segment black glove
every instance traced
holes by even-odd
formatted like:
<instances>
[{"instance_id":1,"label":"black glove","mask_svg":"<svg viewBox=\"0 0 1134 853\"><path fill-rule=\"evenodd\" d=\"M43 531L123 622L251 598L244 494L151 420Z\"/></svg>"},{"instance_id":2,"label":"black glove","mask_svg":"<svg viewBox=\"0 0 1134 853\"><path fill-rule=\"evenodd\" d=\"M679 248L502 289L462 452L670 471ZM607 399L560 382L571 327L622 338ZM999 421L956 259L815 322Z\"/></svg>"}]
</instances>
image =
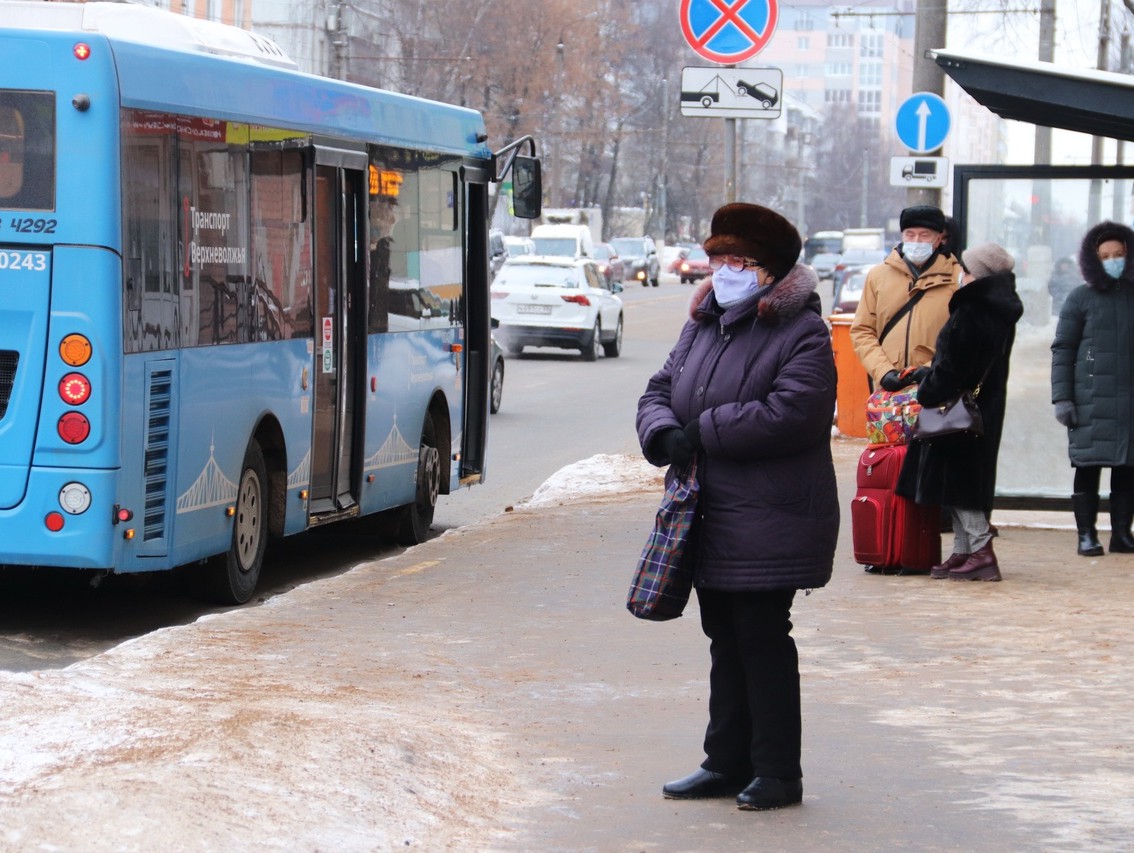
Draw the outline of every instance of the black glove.
<instances>
[{"instance_id":1,"label":"black glove","mask_svg":"<svg viewBox=\"0 0 1134 853\"><path fill-rule=\"evenodd\" d=\"M890 392L896 392L909 385L913 381L908 377L901 377L899 370L891 370L884 375L880 381L880 384L883 389Z\"/></svg>"},{"instance_id":2,"label":"black glove","mask_svg":"<svg viewBox=\"0 0 1134 853\"><path fill-rule=\"evenodd\" d=\"M1074 403L1068 400L1062 400L1054 403L1055 411L1055 416L1058 422L1067 428L1071 428L1078 425L1078 419Z\"/></svg>"},{"instance_id":3,"label":"black glove","mask_svg":"<svg viewBox=\"0 0 1134 853\"><path fill-rule=\"evenodd\" d=\"M680 470L688 467L695 451L694 447L683 429L674 427L669 429L661 435L660 439L662 450L672 465Z\"/></svg>"},{"instance_id":4,"label":"black glove","mask_svg":"<svg viewBox=\"0 0 1134 853\"><path fill-rule=\"evenodd\" d=\"M695 452L704 452L704 447L701 440L701 428L699 418L696 418L684 426L683 432L690 442Z\"/></svg>"},{"instance_id":5,"label":"black glove","mask_svg":"<svg viewBox=\"0 0 1134 853\"><path fill-rule=\"evenodd\" d=\"M930 366L921 366L912 371L906 378L909 381L914 384L920 384L930 372Z\"/></svg>"}]
</instances>

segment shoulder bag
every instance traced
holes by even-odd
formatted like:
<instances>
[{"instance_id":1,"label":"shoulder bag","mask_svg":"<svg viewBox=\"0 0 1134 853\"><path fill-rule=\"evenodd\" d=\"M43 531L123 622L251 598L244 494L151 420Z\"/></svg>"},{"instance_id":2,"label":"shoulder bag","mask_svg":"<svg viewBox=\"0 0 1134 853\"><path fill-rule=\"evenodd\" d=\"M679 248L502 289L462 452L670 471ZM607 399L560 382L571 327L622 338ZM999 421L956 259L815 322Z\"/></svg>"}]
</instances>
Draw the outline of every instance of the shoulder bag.
<instances>
[{"instance_id":1,"label":"shoulder bag","mask_svg":"<svg viewBox=\"0 0 1134 853\"><path fill-rule=\"evenodd\" d=\"M668 484L655 518L654 526L642 551L627 597L627 609L638 618L654 621L664 621L681 616L692 590L695 525L699 487L696 477L697 462L695 456L684 476L674 476Z\"/></svg>"},{"instance_id":2,"label":"shoulder bag","mask_svg":"<svg viewBox=\"0 0 1134 853\"><path fill-rule=\"evenodd\" d=\"M952 435L965 434L980 436L984 434L983 416L976 400L993 364L989 364L975 389L963 391L938 406L922 407L914 424L912 437L921 440L930 440Z\"/></svg>"}]
</instances>

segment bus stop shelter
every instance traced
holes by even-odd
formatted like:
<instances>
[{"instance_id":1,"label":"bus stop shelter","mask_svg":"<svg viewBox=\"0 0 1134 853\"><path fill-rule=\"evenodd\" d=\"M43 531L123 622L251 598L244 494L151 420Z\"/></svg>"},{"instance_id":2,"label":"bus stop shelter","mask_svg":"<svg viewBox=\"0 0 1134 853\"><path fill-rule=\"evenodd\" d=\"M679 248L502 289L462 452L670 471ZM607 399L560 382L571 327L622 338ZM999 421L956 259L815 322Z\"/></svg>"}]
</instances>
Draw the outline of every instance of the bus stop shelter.
<instances>
[{"instance_id":1,"label":"bus stop shelter","mask_svg":"<svg viewBox=\"0 0 1134 853\"><path fill-rule=\"evenodd\" d=\"M1072 481L1065 429L1055 421L1050 398L1050 347L1061 301L1050 286L1057 264L1071 268L1077 278L1079 245L1086 230L1103 219L1132 224L1131 190L1134 186L1134 167L1115 164L1083 167L957 165L954 171L953 214L961 229L960 247L990 241L1004 245L1016 259L1017 287L1026 310L1019 324L1010 369L1008 406L998 472L997 505L1006 508L1068 508ZM959 85L977 101L1002 118L1120 140L1134 141L1134 77L1111 72L1065 69L1051 63L1008 60L988 55L937 49L929 55Z\"/></svg>"}]
</instances>

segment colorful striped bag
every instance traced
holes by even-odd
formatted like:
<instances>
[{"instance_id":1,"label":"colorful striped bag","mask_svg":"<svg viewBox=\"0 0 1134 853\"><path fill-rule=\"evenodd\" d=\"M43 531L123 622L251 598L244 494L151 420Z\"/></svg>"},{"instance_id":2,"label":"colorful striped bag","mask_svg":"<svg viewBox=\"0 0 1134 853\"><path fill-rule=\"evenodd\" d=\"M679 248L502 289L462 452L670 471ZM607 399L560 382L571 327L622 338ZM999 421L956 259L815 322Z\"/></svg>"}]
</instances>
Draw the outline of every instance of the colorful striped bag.
<instances>
[{"instance_id":1,"label":"colorful striped bag","mask_svg":"<svg viewBox=\"0 0 1134 853\"><path fill-rule=\"evenodd\" d=\"M894 392L886 391L880 388L875 390L866 403L866 428L868 444L905 444L909 442L921 408L917 400L917 385L911 385Z\"/></svg>"},{"instance_id":2,"label":"colorful striped bag","mask_svg":"<svg viewBox=\"0 0 1134 853\"><path fill-rule=\"evenodd\" d=\"M662 621L680 617L691 593L693 577L694 523L696 516L699 487L696 477L697 464L695 457L685 476L671 476L656 516L654 526L643 549L627 598L627 608L635 617L655 621Z\"/></svg>"}]
</instances>

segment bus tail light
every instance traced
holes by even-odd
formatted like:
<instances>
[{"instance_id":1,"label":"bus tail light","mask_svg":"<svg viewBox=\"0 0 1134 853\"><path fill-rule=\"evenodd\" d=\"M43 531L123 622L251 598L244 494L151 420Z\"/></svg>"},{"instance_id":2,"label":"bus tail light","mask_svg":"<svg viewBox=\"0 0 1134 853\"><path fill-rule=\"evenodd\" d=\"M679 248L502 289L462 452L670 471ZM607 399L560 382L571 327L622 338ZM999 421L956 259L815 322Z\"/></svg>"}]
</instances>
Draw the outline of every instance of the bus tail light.
<instances>
[{"instance_id":1,"label":"bus tail light","mask_svg":"<svg viewBox=\"0 0 1134 853\"><path fill-rule=\"evenodd\" d=\"M52 532L58 532L64 527L64 518L61 513L53 511L48 513L45 517L44 522L46 528Z\"/></svg>"},{"instance_id":2,"label":"bus tail light","mask_svg":"<svg viewBox=\"0 0 1134 853\"><path fill-rule=\"evenodd\" d=\"M89 399L91 392L91 386L89 380L81 373L68 373L60 382L58 387L60 396L66 403L76 406L83 404Z\"/></svg>"},{"instance_id":3,"label":"bus tail light","mask_svg":"<svg viewBox=\"0 0 1134 853\"><path fill-rule=\"evenodd\" d=\"M60 437L69 444L77 444L87 439L90 433L90 425L88 419L78 412L67 412L58 420L57 430Z\"/></svg>"},{"instance_id":4,"label":"bus tail light","mask_svg":"<svg viewBox=\"0 0 1134 853\"><path fill-rule=\"evenodd\" d=\"M88 338L80 334L69 334L62 339L59 348L59 353L62 360L71 367L79 367L87 363L91 356L93 348Z\"/></svg>"}]
</instances>

